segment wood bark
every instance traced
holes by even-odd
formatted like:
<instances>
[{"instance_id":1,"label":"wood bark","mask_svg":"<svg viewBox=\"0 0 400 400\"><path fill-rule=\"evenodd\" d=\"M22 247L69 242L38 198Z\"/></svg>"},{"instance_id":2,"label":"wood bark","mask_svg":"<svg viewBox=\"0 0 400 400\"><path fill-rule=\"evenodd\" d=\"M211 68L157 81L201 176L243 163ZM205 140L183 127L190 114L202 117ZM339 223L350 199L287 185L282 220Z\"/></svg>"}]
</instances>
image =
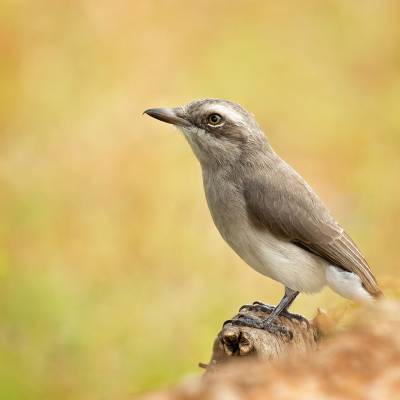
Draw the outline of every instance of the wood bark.
<instances>
[{"instance_id":1,"label":"wood bark","mask_svg":"<svg viewBox=\"0 0 400 400\"><path fill-rule=\"evenodd\" d=\"M198 377L187 378L178 385L169 389L151 393L142 398L148 400L253 400L276 399L294 400L303 399L333 400L352 399L399 399L400 388L400 303L395 301L380 301L350 313L352 323L344 329L339 329L334 320L320 310L312 321L306 321L286 314L279 318L279 323L286 327L288 332L272 333L262 330L226 323L216 338L213 349L213 354L205 375ZM255 318L264 318L269 314L254 310L241 310L234 318L239 319L241 314L248 313Z\"/></svg>"},{"instance_id":2,"label":"wood bark","mask_svg":"<svg viewBox=\"0 0 400 400\"><path fill-rule=\"evenodd\" d=\"M261 329L237 325L241 321L243 316L252 318L258 321L266 319L271 312L256 306L251 305L249 306L243 306L237 314L231 320L226 322L214 341L211 359L209 364L198 364L202 367L206 369L207 373L212 372L217 370L219 366L233 360L237 360L241 357L257 357L262 359L273 360L278 359L290 353L303 353L317 348L319 340L322 335L321 322L324 318L324 313L319 310L317 317L312 320L308 320L301 316L288 313L284 313L276 319L276 325L283 327L279 331L271 332Z\"/></svg>"}]
</instances>

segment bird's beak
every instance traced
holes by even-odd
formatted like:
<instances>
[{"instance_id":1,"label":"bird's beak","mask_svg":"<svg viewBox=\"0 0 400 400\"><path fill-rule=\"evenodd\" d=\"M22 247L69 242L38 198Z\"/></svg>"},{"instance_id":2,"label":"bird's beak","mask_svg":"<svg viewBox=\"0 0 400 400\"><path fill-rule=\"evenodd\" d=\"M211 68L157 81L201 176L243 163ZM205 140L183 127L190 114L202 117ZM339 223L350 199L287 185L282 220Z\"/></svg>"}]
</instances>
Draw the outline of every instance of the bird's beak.
<instances>
[{"instance_id":1,"label":"bird's beak","mask_svg":"<svg viewBox=\"0 0 400 400\"><path fill-rule=\"evenodd\" d=\"M154 118L173 125L187 127L191 125L189 121L185 117L183 112L181 108L155 108L151 109L144 110L144 113Z\"/></svg>"}]
</instances>

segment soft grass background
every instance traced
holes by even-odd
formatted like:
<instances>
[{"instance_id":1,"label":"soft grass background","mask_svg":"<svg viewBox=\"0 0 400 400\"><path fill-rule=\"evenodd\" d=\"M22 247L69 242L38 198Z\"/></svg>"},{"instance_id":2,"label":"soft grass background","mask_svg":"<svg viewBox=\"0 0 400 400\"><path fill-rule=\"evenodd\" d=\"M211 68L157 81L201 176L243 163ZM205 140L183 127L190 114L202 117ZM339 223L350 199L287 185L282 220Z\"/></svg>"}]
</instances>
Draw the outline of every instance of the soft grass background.
<instances>
[{"instance_id":1,"label":"soft grass background","mask_svg":"<svg viewBox=\"0 0 400 400\"><path fill-rule=\"evenodd\" d=\"M399 173L400 169L400 2L379 0L291 1L101 1L3 0L0 4L0 218L0 399L115 399L175 382L187 373L198 372L197 361L208 361L212 341L223 320L229 318L241 304L258 299L273 303L280 299L282 287L247 268L220 238L208 214L201 183L200 169L187 144L172 128L140 114L148 107L183 104L195 98L216 97L233 99L255 113L277 151L307 178L362 248L389 295L395 291L398 272L400 209ZM292 308L311 317L320 306L331 309L348 303L326 290L317 296L301 296Z\"/></svg>"}]
</instances>

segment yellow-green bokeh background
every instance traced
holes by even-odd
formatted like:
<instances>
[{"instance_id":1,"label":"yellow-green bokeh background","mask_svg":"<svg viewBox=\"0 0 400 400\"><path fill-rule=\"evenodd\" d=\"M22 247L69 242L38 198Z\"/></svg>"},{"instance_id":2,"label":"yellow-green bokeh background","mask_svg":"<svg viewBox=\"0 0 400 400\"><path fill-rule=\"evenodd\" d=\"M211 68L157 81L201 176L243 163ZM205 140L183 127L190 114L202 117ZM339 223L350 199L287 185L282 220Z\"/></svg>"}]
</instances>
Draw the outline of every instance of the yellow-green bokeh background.
<instances>
[{"instance_id":1,"label":"yellow-green bokeh background","mask_svg":"<svg viewBox=\"0 0 400 400\"><path fill-rule=\"evenodd\" d=\"M307 178L360 246L390 295L398 275L400 208L400 3L394 0L280 1L200 1L4 0L0 2L0 236L0 399L114 399L175 382L190 372L198 372L197 362L208 360L213 338L223 320L229 318L241 304L257 299L272 303L278 301L283 288L246 267L220 238L210 218L204 198L199 165L182 137L171 127L141 115L145 108L183 104L195 98L218 97L234 100L254 112L276 150ZM300 296L292 309L311 317L318 307L332 308L346 302L327 290L315 296Z\"/></svg>"}]
</instances>

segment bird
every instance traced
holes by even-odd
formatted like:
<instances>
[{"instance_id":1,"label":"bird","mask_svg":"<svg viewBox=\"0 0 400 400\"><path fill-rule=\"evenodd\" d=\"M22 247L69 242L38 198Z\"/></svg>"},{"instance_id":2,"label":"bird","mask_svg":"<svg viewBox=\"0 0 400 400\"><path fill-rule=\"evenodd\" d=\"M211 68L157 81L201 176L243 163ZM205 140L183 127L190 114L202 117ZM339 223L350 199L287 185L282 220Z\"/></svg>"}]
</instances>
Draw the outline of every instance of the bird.
<instances>
[{"instance_id":1,"label":"bird","mask_svg":"<svg viewBox=\"0 0 400 400\"><path fill-rule=\"evenodd\" d=\"M193 101L186 105L172 108L149 108L143 113L177 127L183 134L201 165L204 190L208 206L213 220L222 237L241 259L258 272L284 285L284 296L265 319L260 322L246 320L241 324L271 331L275 331L277 316L287 311L299 293L314 294L327 286L342 297L359 302L369 302L381 296L382 292L366 260L352 239L332 216L328 208L302 176L276 153L257 122L254 115L235 102L219 99L208 98Z\"/></svg>"}]
</instances>

